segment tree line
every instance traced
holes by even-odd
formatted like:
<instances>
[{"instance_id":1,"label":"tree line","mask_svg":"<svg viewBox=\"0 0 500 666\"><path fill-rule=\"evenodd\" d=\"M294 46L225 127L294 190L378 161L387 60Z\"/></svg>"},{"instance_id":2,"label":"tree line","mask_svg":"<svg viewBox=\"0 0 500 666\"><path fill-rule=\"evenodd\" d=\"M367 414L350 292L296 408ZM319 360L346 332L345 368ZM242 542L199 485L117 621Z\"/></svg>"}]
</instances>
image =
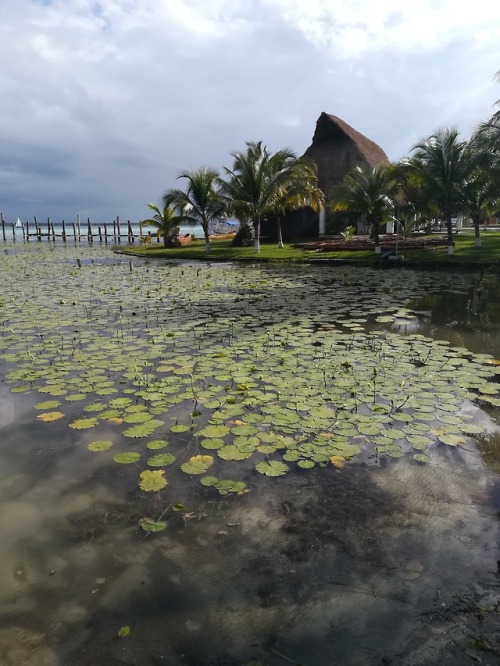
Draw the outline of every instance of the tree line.
<instances>
[{"instance_id":1,"label":"tree line","mask_svg":"<svg viewBox=\"0 0 500 666\"><path fill-rule=\"evenodd\" d=\"M462 140L457 129L441 129L412 147L410 156L395 163L381 164L374 167L355 166L334 191L328 206L347 225L364 219L371 227L376 252L380 251L379 233L382 223L393 220L405 235L410 235L416 224L424 224L435 218L445 221L449 254L453 254L453 234L452 219L460 215L469 217L474 224L476 244L480 245L480 227L484 220L500 210L500 109L487 121L480 123L470 138ZM232 153L233 163L222 175L216 170L208 167L183 172L178 176L185 181L185 189L174 188L167 190L162 197L162 207L147 204L155 214L143 223L154 225L166 243L173 229L183 223L201 225L205 239L206 252L210 249L209 231L211 224L227 216L235 216L242 225L253 229L254 247L257 253L260 249L260 228L263 221L271 219L277 221L279 242L282 247L281 224L287 213L307 207L317 211L325 205L325 197L318 185L316 164L310 160L297 157L294 152L286 148L271 154L262 142L247 142L245 151ZM500 71L495 77L500 82Z\"/></svg>"}]
</instances>

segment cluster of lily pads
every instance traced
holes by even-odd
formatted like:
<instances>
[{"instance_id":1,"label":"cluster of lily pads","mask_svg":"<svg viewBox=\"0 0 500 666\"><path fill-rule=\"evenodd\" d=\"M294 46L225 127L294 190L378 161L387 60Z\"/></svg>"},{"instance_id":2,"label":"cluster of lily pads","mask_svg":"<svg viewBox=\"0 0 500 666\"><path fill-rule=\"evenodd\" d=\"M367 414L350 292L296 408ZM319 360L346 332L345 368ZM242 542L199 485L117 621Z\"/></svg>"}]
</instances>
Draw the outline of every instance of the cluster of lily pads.
<instances>
[{"instance_id":1,"label":"cluster of lily pads","mask_svg":"<svg viewBox=\"0 0 500 666\"><path fill-rule=\"evenodd\" d=\"M12 392L37 392L47 397L35 403L39 421L97 434L85 446L119 464L139 466L138 486L145 492L162 491L174 471L200 478L201 485L223 495L248 493L248 476L251 471L274 478L293 470L327 466L340 467L359 454L395 458L410 454L417 463L429 463L437 445L459 446L483 430L460 411L464 400L481 400L500 406L497 363L493 358L417 334L395 334L393 326L416 321L416 314L400 305L430 288L425 278L408 273L406 289L394 289L394 275L350 268L302 267L292 270L258 267L172 265L113 257L108 251L58 248L34 253L15 252L5 257L4 289L0 302L0 360ZM148 521L143 529L158 530L158 521Z\"/></svg>"}]
</instances>

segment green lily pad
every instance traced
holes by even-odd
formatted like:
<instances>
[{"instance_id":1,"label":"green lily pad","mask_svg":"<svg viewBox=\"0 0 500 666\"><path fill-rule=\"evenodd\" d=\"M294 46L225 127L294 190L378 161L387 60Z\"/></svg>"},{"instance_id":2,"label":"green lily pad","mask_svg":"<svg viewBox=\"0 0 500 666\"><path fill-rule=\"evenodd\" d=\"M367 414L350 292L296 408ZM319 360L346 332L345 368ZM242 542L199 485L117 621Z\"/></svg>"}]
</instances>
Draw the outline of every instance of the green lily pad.
<instances>
[{"instance_id":1,"label":"green lily pad","mask_svg":"<svg viewBox=\"0 0 500 666\"><path fill-rule=\"evenodd\" d=\"M87 429L92 428L96 426L98 422L97 418L93 417L93 418L82 419L78 419L72 423L69 424L69 427L73 429Z\"/></svg>"},{"instance_id":2,"label":"green lily pad","mask_svg":"<svg viewBox=\"0 0 500 666\"><path fill-rule=\"evenodd\" d=\"M162 489L167 485L167 481L164 477L164 470L156 470L152 471L146 470L140 473L140 480L139 485L142 490L149 492L158 491Z\"/></svg>"},{"instance_id":3,"label":"green lily pad","mask_svg":"<svg viewBox=\"0 0 500 666\"><path fill-rule=\"evenodd\" d=\"M47 410L52 410L60 406L61 402L57 400L48 400L50 401L46 401L40 402L34 405L35 410L36 409Z\"/></svg>"},{"instance_id":4,"label":"green lily pad","mask_svg":"<svg viewBox=\"0 0 500 666\"><path fill-rule=\"evenodd\" d=\"M214 462L214 458L212 456L204 455L198 455L190 458L188 462L181 464L181 470L188 474L195 475L204 474L208 469Z\"/></svg>"},{"instance_id":5,"label":"green lily pad","mask_svg":"<svg viewBox=\"0 0 500 666\"><path fill-rule=\"evenodd\" d=\"M172 426L171 429L170 429L172 433L182 433L190 431L190 426L183 424L179 424Z\"/></svg>"},{"instance_id":6,"label":"green lily pad","mask_svg":"<svg viewBox=\"0 0 500 666\"><path fill-rule=\"evenodd\" d=\"M137 452L125 452L117 454L112 457L114 461L121 464L130 464L138 462L141 458L141 454Z\"/></svg>"},{"instance_id":7,"label":"green lily pad","mask_svg":"<svg viewBox=\"0 0 500 666\"><path fill-rule=\"evenodd\" d=\"M424 454L415 454L414 457L415 460L422 463L429 463L432 461L430 457L428 455Z\"/></svg>"},{"instance_id":8,"label":"green lily pad","mask_svg":"<svg viewBox=\"0 0 500 666\"><path fill-rule=\"evenodd\" d=\"M87 448L91 451L99 452L107 450L112 447L113 443L111 440L98 440L88 443Z\"/></svg>"},{"instance_id":9,"label":"green lily pad","mask_svg":"<svg viewBox=\"0 0 500 666\"><path fill-rule=\"evenodd\" d=\"M248 452L243 451L239 448L233 445L226 445L216 451L218 456L224 460L228 460L239 461L243 460L249 457L254 450L253 448Z\"/></svg>"},{"instance_id":10,"label":"green lily pad","mask_svg":"<svg viewBox=\"0 0 500 666\"><path fill-rule=\"evenodd\" d=\"M134 438L138 438L152 435L158 428L164 425L164 421L156 419L152 419L144 423L139 424L128 428L123 431L123 435L129 437Z\"/></svg>"},{"instance_id":11,"label":"green lily pad","mask_svg":"<svg viewBox=\"0 0 500 666\"><path fill-rule=\"evenodd\" d=\"M289 469L287 465L279 461L272 461L270 462L261 462L256 465L256 470L262 474L268 476L275 477L284 475Z\"/></svg>"},{"instance_id":12,"label":"green lily pad","mask_svg":"<svg viewBox=\"0 0 500 666\"><path fill-rule=\"evenodd\" d=\"M220 438L206 438L201 440L200 445L204 448L208 450L212 450L219 449L225 445L225 441Z\"/></svg>"},{"instance_id":13,"label":"green lily pad","mask_svg":"<svg viewBox=\"0 0 500 666\"><path fill-rule=\"evenodd\" d=\"M142 529L147 532L159 532L165 530L167 527L167 523L163 521L156 521L150 518L144 518L140 523Z\"/></svg>"},{"instance_id":14,"label":"green lily pad","mask_svg":"<svg viewBox=\"0 0 500 666\"><path fill-rule=\"evenodd\" d=\"M158 467L170 465L176 460L174 455L167 453L160 454L150 457L147 461L148 466Z\"/></svg>"},{"instance_id":15,"label":"green lily pad","mask_svg":"<svg viewBox=\"0 0 500 666\"><path fill-rule=\"evenodd\" d=\"M200 430L198 434L209 439L213 438L217 439L222 438L229 434L230 430L227 426L223 425L208 425L201 430Z\"/></svg>"},{"instance_id":16,"label":"green lily pad","mask_svg":"<svg viewBox=\"0 0 500 666\"><path fill-rule=\"evenodd\" d=\"M168 441L161 439L155 439L157 440L152 440L146 444L147 449L155 450L164 448L168 445Z\"/></svg>"}]
</instances>

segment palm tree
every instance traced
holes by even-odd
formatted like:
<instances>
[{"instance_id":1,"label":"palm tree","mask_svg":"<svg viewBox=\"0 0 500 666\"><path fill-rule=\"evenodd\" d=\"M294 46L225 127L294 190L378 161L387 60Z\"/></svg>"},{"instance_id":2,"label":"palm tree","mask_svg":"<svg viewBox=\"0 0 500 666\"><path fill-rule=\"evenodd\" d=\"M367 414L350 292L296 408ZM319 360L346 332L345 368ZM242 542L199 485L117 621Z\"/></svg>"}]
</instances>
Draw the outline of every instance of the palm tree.
<instances>
[{"instance_id":1,"label":"palm tree","mask_svg":"<svg viewBox=\"0 0 500 666\"><path fill-rule=\"evenodd\" d=\"M142 225L147 225L154 226L157 230L157 237L163 237L164 245L167 246L167 242L168 236L172 234L172 232L184 219L182 215L178 214L175 208L171 204L173 203L171 198L164 198L163 203L163 208L161 211L159 207L151 203L147 204L148 208L154 211L155 215L151 218L142 221Z\"/></svg>"},{"instance_id":2,"label":"palm tree","mask_svg":"<svg viewBox=\"0 0 500 666\"><path fill-rule=\"evenodd\" d=\"M479 124L473 137L477 144L486 152L493 153L500 157L500 109L492 115L490 119ZM498 71L494 77L500 84L500 71ZM500 98L495 104L496 106L500 106Z\"/></svg>"},{"instance_id":3,"label":"palm tree","mask_svg":"<svg viewBox=\"0 0 500 666\"><path fill-rule=\"evenodd\" d=\"M245 153L233 153L234 162L231 169L225 168L227 180L221 182L221 189L226 201L227 208L242 222L253 226L255 251L260 252L260 228L263 221L278 217L286 211L297 209L305 205L315 206L322 199L313 176L314 171L312 166L302 160L298 160L294 152L286 148L271 154L261 142L246 142L247 149Z\"/></svg>"},{"instance_id":4,"label":"palm tree","mask_svg":"<svg viewBox=\"0 0 500 666\"><path fill-rule=\"evenodd\" d=\"M281 219L289 212L309 207L315 212L324 206L325 200L324 194L318 185L317 174L317 166L313 162L303 159L296 159L288 166L289 177L288 181L277 191L273 206L276 216L278 231L278 247L283 248L282 230Z\"/></svg>"},{"instance_id":5,"label":"palm tree","mask_svg":"<svg viewBox=\"0 0 500 666\"><path fill-rule=\"evenodd\" d=\"M206 252L210 252L209 225L218 219L224 214L224 201L218 191L218 185L219 173L215 170L208 167L203 167L197 170L183 172L177 177L187 179L187 187L185 191L178 189L170 189L163 196L164 201L171 200L182 211L183 219L188 224L200 224L203 228Z\"/></svg>"},{"instance_id":6,"label":"palm tree","mask_svg":"<svg viewBox=\"0 0 500 666\"><path fill-rule=\"evenodd\" d=\"M419 187L430 204L434 206L436 210L446 224L448 243L448 254L454 254L452 222L452 217L463 211L464 196L463 191L465 182L471 168L470 155L466 152L467 142L459 140L459 132L454 129L441 129L428 138L417 143L411 150L416 152L411 158L402 161L402 165L407 171L411 181Z\"/></svg>"},{"instance_id":7,"label":"palm tree","mask_svg":"<svg viewBox=\"0 0 500 666\"><path fill-rule=\"evenodd\" d=\"M481 246L480 226L489 216L497 212L500 208L500 170L494 166L494 155L484 150L482 142L473 137L469 142L467 149L470 161L470 171L464 185L464 210L471 218L474 225L476 246Z\"/></svg>"},{"instance_id":8,"label":"palm tree","mask_svg":"<svg viewBox=\"0 0 500 666\"><path fill-rule=\"evenodd\" d=\"M381 253L379 236L380 226L385 220L393 217L395 209L395 198L397 190L397 181L394 171L389 165L382 164L374 167L365 167L357 166L346 176L336 192L331 207L334 212L344 212L351 221L358 222L365 218L372 226L372 236L375 242L375 253Z\"/></svg>"}]
</instances>

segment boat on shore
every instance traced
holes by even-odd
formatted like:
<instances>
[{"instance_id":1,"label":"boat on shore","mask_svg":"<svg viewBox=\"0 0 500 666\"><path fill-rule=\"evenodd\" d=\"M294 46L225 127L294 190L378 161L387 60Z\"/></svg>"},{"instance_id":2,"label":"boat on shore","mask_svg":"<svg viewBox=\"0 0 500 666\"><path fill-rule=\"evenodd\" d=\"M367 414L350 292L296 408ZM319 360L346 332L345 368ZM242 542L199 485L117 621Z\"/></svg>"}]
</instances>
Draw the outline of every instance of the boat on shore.
<instances>
[{"instance_id":1,"label":"boat on shore","mask_svg":"<svg viewBox=\"0 0 500 666\"><path fill-rule=\"evenodd\" d=\"M184 233L186 234L168 236L166 240L166 247L184 247L190 245L193 239L193 235L189 233Z\"/></svg>"}]
</instances>

